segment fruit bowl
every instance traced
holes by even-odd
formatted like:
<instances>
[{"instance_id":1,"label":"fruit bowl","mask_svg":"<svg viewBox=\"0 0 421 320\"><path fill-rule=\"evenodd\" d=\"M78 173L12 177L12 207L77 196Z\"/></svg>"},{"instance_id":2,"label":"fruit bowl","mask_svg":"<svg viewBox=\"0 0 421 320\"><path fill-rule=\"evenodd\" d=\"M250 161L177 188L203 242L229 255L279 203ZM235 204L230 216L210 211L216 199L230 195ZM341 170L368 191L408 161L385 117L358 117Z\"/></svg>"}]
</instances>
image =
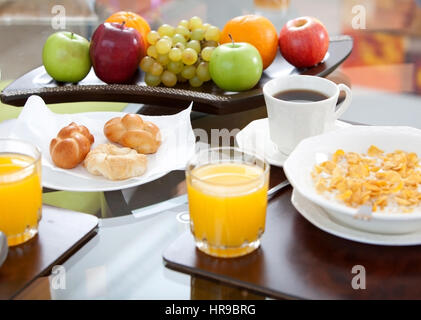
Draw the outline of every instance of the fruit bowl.
<instances>
[{"instance_id":1,"label":"fruit bowl","mask_svg":"<svg viewBox=\"0 0 421 320\"><path fill-rule=\"evenodd\" d=\"M274 62L264 72L258 84L250 90L239 92L230 92L219 89L215 84L210 81L198 88L194 88L185 83L181 83L172 88L162 86L150 87L145 84L143 78L143 72L137 72L132 84L107 84L98 79L92 69L87 77L77 84L59 83L54 80L48 75L43 67L39 67L27 73L13 82L1 92L1 102L17 106L23 106L29 96L35 94L41 96L46 103L56 103L86 101L108 101L127 102L169 106L177 108L185 108L193 101L193 110L210 114L228 114L256 108L264 105L262 87L267 81L285 74L304 74L324 77L333 71L348 57L352 50L353 42L351 37L344 35L331 37L328 52L323 62L314 67L303 69L298 69L288 63L278 54Z\"/></svg>"}]
</instances>

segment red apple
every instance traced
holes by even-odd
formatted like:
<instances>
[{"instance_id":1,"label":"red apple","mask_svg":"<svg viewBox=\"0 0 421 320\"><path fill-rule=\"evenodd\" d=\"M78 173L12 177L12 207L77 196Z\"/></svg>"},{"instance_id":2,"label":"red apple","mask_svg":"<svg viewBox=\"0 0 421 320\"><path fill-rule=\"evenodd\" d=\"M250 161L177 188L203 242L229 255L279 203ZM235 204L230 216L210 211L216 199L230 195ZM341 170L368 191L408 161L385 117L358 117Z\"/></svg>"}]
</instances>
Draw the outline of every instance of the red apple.
<instances>
[{"instance_id":1,"label":"red apple","mask_svg":"<svg viewBox=\"0 0 421 320\"><path fill-rule=\"evenodd\" d=\"M129 83L138 68L140 61L146 53L145 44L144 40L139 32L133 28L128 28L122 23L108 23L107 22L98 26L93 35L91 40L90 51L90 55L95 74L103 81L107 83Z\"/></svg>"},{"instance_id":2,"label":"red apple","mask_svg":"<svg viewBox=\"0 0 421 320\"><path fill-rule=\"evenodd\" d=\"M300 17L289 21L285 24L280 33L279 42L280 51L283 57L291 64L298 68L311 67L321 62L325 56L327 52L329 44L329 38L328 33L325 27L318 19L311 17Z\"/></svg>"}]
</instances>

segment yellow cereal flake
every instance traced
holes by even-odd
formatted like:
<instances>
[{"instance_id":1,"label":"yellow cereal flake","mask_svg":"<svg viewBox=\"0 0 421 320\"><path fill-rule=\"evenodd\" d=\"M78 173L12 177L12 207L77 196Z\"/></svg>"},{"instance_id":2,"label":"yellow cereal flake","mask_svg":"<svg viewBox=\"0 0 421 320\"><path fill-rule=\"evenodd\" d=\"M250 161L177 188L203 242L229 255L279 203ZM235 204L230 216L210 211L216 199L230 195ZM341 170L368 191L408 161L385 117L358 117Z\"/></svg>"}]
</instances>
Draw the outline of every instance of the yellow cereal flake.
<instances>
[{"instance_id":1,"label":"yellow cereal flake","mask_svg":"<svg viewBox=\"0 0 421 320\"><path fill-rule=\"evenodd\" d=\"M387 153L372 144L367 151L367 155L354 152L349 152L339 149L332 155L332 159L315 166L312 172L311 176L315 182L316 190L320 193L329 192L335 194L337 199L352 207L357 207L363 205L371 205L373 212L383 209L389 205L395 205L399 207L401 212L406 213L412 212L415 206L421 205L421 194L418 190L421 180L420 160L416 153L397 150L391 153Z\"/></svg>"},{"instance_id":2,"label":"yellow cereal flake","mask_svg":"<svg viewBox=\"0 0 421 320\"><path fill-rule=\"evenodd\" d=\"M392 193L396 193L400 191L404 186L403 182L401 180L400 182L396 184L390 189Z\"/></svg>"},{"instance_id":3,"label":"yellow cereal flake","mask_svg":"<svg viewBox=\"0 0 421 320\"><path fill-rule=\"evenodd\" d=\"M326 179L322 178L319 178L317 182L316 183L316 190L320 193L324 192L324 191L328 190L326 183Z\"/></svg>"},{"instance_id":4,"label":"yellow cereal flake","mask_svg":"<svg viewBox=\"0 0 421 320\"><path fill-rule=\"evenodd\" d=\"M353 152L349 152L344 155L346 159L349 164L356 164L360 163L361 160L361 156L357 153Z\"/></svg>"},{"instance_id":5,"label":"yellow cereal flake","mask_svg":"<svg viewBox=\"0 0 421 320\"><path fill-rule=\"evenodd\" d=\"M327 173L332 174L334 170L336 167L336 163L335 163L332 161L326 161L322 163L321 163L320 167L321 167L323 171Z\"/></svg>"},{"instance_id":6,"label":"yellow cereal flake","mask_svg":"<svg viewBox=\"0 0 421 320\"><path fill-rule=\"evenodd\" d=\"M409 206L411 204L409 200L408 202L408 200L397 197L395 199L397 203L403 206Z\"/></svg>"},{"instance_id":7,"label":"yellow cereal flake","mask_svg":"<svg viewBox=\"0 0 421 320\"><path fill-rule=\"evenodd\" d=\"M380 149L373 145L371 145L368 150L367 153L369 156L374 157L384 153L384 151Z\"/></svg>"},{"instance_id":8,"label":"yellow cereal flake","mask_svg":"<svg viewBox=\"0 0 421 320\"><path fill-rule=\"evenodd\" d=\"M369 168L368 166L360 162L361 163L351 165L349 166L348 173L350 177L359 178L363 178L369 176L370 173Z\"/></svg>"},{"instance_id":9,"label":"yellow cereal flake","mask_svg":"<svg viewBox=\"0 0 421 320\"><path fill-rule=\"evenodd\" d=\"M346 200L351 198L352 194L352 191L351 190L347 190L343 193L338 195L337 198L342 200Z\"/></svg>"},{"instance_id":10,"label":"yellow cereal flake","mask_svg":"<svg viewBox=\"0 0 421 320\"><path fill-rule=\"evenodd\" d=\"M340 161L340 160L344 158L345 157L343 157L345 153L342 149L338 149L333 155L332 157L332 161L336 163Z\"/></svg>"}]
</instances>

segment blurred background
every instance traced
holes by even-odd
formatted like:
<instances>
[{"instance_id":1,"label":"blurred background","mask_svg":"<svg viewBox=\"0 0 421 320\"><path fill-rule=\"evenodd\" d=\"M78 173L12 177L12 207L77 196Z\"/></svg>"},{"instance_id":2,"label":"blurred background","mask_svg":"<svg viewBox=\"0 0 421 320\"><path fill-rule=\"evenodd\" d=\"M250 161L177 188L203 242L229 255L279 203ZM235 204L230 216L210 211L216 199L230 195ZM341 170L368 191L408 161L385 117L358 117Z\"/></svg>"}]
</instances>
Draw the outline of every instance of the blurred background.
<instances>
[{"instance_id":1,"label":"blurred background","mask_svg":"<svg viewBox=\"0 0 421 320\"><path fill-rule=\"evenodd\" d=\"M393 92L401 92L421 94L421 0L320 0L316 1L302 0L99 0L0 0L0 67L3 81L15 79L31 69L41 65L41 50L45 40L54 31L51 25L51 20L54 16L51 9L56 5L62 5L66 11L66 28L89 38L96 26L115 11L128 10L141 14L150 22L152 28L156 28L163 23L176 24L179 20L198 15L204 20L222 28L225 22L237 15L251 13L261 14L269 18L279 31L288 19L303 15L311 15L320 19L326 26L330 34L351 34L354 39L354 50L350 57L343 65L342 70L349 78L353 85ZM353 12L353 6L363 6L366 13L366 29L353 30L351 21L359 12Z\"/></svg>"}]
</instances>

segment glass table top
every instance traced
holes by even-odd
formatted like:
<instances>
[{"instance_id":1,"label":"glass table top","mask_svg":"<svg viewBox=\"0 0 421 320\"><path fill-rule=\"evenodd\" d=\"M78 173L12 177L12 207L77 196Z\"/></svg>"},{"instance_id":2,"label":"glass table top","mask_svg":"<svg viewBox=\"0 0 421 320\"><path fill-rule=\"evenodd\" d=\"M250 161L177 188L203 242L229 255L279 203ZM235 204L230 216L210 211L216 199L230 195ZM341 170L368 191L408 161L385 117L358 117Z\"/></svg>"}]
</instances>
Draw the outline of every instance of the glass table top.
<instances>
[{"instance_id":1,"label":"glass table top","mask_svg":"<svg viewBox=\"0 0 421 320\"><path fill-rule=\"evenodd\" d=\"M343 65L329 76L331 80L349 85L353 92L353 103L341 119L348 121L373 125L406 125L421 128L421 1L339 0L149 0L136 1L85 0L60 1L66 11L66 29L90 38L96 26L114 11L123 10L135 11L145 17L155 30L162 23L176 24L179 20L198 15L205 21L222 28L225 22L235 16L251 13L267 16L279 31L286 21L295 17L309 15L319 18L326 26L330 35L349 34L355 39L353 52ZM192 277L165 268L162 261L162 253L169 244L189 228L184 215L187 209L183 171L174 171L166 176L148 184L121 192L99 193L45 192L44 198L45 203L94 214L101 218L98 235L64 263L67 278L65 290L55 290L49 285L45 289L51 299L176 299L232 297L238 298L259 297L250 293ZM33 1L16 0L0 2L0 63L1 77L0 88L32 69L41 65L41 51L46 38L54 31L51 26L52 9L59 1ZM192 128L201 128L209 132L213 129L240 129L252 121L266 116L265 106L253 110L231 115L218 116L192 113ZM170 108L136 104L91 102L55 105L52 110L59 112L73 112L85 110L122 110L144 114L165 114L176 112ZM0 104L0 121L17 116L20 109Z\"/></svg>"}]
</instances>

